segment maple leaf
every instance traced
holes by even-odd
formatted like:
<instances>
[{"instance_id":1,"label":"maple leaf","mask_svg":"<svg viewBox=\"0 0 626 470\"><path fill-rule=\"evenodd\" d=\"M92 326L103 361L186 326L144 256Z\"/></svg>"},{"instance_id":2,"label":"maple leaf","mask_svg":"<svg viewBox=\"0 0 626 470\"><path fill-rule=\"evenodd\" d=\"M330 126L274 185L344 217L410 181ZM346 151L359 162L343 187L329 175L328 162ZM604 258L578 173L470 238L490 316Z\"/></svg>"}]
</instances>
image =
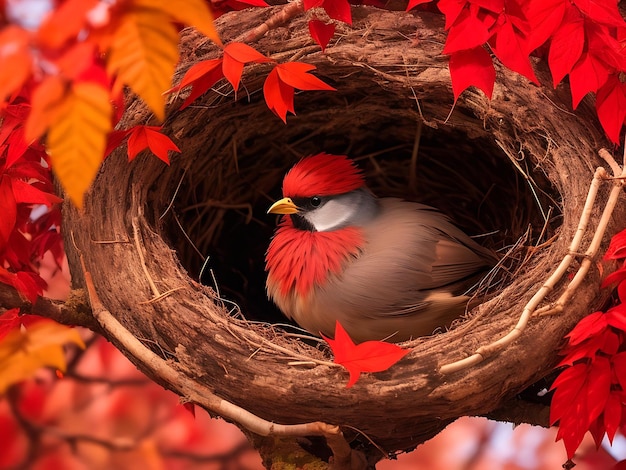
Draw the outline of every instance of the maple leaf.
<instances>
[{"instance_id":1,"label":"maple leaf","mask_svg":"<svg viewBox=\"0 0 626 470\"><path fill-rule=\"evenodd\" d=\"M589 18L598 23L607 25L621 27L625 26L625 22L618 9L617 2L614 0L572 0L573 3Z\"/></svg>"},{"instance_id":2,"label":"maple leaf","mask_svg":"<svg viewBox=\"0 0 626 470\"><path fill-rule=\"evenodd\" d=\"M16 25L10 25L2 28L0 32L0 63L2 63L2 68L0 72L0 100L4 100L10 95L19 89L26 81L30 77L32 69L32 58L29 45L29 33Z\"/></svg>"},{"instance_id":3,"label":"maple leaf","mask_svg":"<svg viewBox=\"0 0 626 470\"><path fill-rule=\"evenodd\" d=\"M335 89L314 76L307 73L317 68L313 65L297 62L290 62L283 64L277 64L269 74L265 81L263 89L265 100L269 109L271 110L286 123L286 116L287 112L295 113L293 101L294 97L294 89L307 90L328 90L335 91Z\"/></svg>"},{"instance_id":4,"label":"maple leaf","mask_svg":"<svg viewBox=\"0 0 626 470\"><path fill-rule=\"evenodd\" d=\"M253 48L243 43L229 43L224 49L224 53L222 65L223 74L237 92L244 66L244 64L252 62L260 63L274 61L260 53Z\"/></svg>"},{"instance_id":5,"label":"maple leaf","mask_svg":"<svg viewBox=\"0 0 626 470\"><path fill-rule=\"evenodd\" d=\"M409 11L419 5L432 2L434 0L409 0L408 4L405 11Z\"/></svg>"},{"instance_id":6,"label":"maple leaf","mask_svg":"<svg viewBox=\"0 0 626 470\"><path fill-rule=\"evenodd\" d=\"M352 25L351 8L348 0L304 0L304 10L307 11L312 8L319 7L324 9L330 18Z\"/></svg>"},{"instance_id":7,"label":"maple leaf","mask_svg":"<svg viewBox=\"0 0 626 470\"><path fill-rule=\"evenodd\" d=\"M596 111L601 124L605 132L611 141L617 145L620 141L620 136L622 127L626 118L626 84L622 83L617 75L612 75L607 81L597 92L596 99Z\"/></svg>"},{"instance_id":8,"label":"maple leaf","mask_svg":"<svg viewBox=\"0 0 626 470\"><path fill-rule=\"evenodd\" d=\"M450 29L456 22L461 13L463 12L468 4L468 0L440 0L437 4L438 9L444 14L445 20L445 30Z\"/></svg>"},{"instance_id":9,"label":"maple leaf","mask_svg":"<svg viewBox=\"0 0 626 470\"><path fill-rule=\"evenodd\" d=\"M553 33L561 24L567 8L572 8L568 0L536 0L528 3L524 11L531 29L528 35L528 50L532 51L536 49L547 41Z\"/></svg>"},{"instance_id":10,"label":"maple leaf","mask_svg":"<svg viewBox=\"0 0 626 470\"><path fill-rule=\"evenodd\" d=\"M14 229L17 218L17 204L14 197L11 178L7 175L0 175L0 200L2 203L2 217L0 217L0 252L4 251L5 248Z\"/></svg>"},{"instance_id":11,"label":"maple leaf","mask_svg":"<svg viewBox=\"0 0 626 470\"><path fill-rule=\"evenodd\" d=\"M612 237L609 246L606 251L604 257L603 255L603 260L615 260L622 259L626 258L626 228Z\"/></svg>"},{"instance_id":12,"label":"maple leaf","mask_svg":"<svg viewBox=\"0 0 626 470\"><path fill-rule=\"evenodd\" d=\"M599 59L594 55L584 51L581 57L571 71L569 75L570 89L572 100L572 108L576 109L580 102L587 93L596 91L605 84L609 77L609 70L604 62Z\"/></svg>"},{"instance_id":13,"label":"maple leaf","mask_svg":"<svg viewBox=\"0 0 626 470\"><path fill-rule=\"evenodd\" d=\"M14 308L6 311L0 315L0 345L2 340L8 333L17 328L21 325L20 316L19 317L20 308Z\"/></svg>"},{"instance_id":14,"label":"maple leaf","mask_svg":"<svg viewBox=\"0 0 626 470\"><path fill-rule=\"evenodd\" d=\"M124 130L115 130L109 133L107 137L107 142L104 154L104 158L108 157L112 151L119 147L124 140L130 135L132 129L126 129Z\"/></svg>"},{"instance_id":15,"label":"maple leaf","mask_svg":"<svg viewBox=\"0 0 626 470\"><path fill-rule=\"evenodd\" d=\"M604 312L598 311L584 317L566 336L569 340L569 346L577 345L589 337L599 333L608 326L607 319Z\"/></svg>"},{"instance_id":16,"label":"maple leaf","mask_svg":"<svg viewBox=\"0 0 626 470\"><path fill-rule=\"evenodd\" d=\"M16 273L10 272L6 269L0 266L0 282L13 286L23 298L34 304L43 291L47 287L47 283L37 274L32 272L20 271Z\"/></svg>"},{"instance_id":17,"label":"maple leaf","mask_svg":"<svg viewBox=\"0 0 626 470\"><path fill-rule=\"evenodd\" d=\"M350 388L356 383L362 372L378 372L386 370L397 362L411 351L408 349L404 349L394 344L378 341L367 341L356 345L352 340L341 324L337 320L335 328L335 338L331 339L322 335L325 340L330 346L334 355L334 362L341 365L347 369L349 373L349 381L346 388Z\"/></svg>"},{"instance_id":18,"label":"maple leaf","mask_svg":"<svg viewBox=\"0 0 626 470\"><path fill-rule=\"evenodd\" d=\"M487 97L491 100L496 74L490 54L483 47L479 46L473 49L454 52L450 57L449 66L455 103L461 93L470 86L475 86L484 92Z\"/></svg>"},{"instance_id":19,"label":"maple leaf","mask_svg":"<svg viewBox=\"0 0 626 470\"><path fill-rule=\"evenodd\" d=\"M79 82L73 84L70 90L65 97L62 107L63 111L56 122L51 124L47 137L47 147L55 174L70 198L77 207L82 207L83 196L93 180L104 156L107 135L111 128L111 115L112 111L108 90L98 84L85 82Z\"/></svg>"},{"instance_id":20,"label":"maple leaf","mask_svg":"<svg viewBox=\"0 0 626 470\"><path fill-rule=\"evenodd\" d=\"M185 100L180 108L182 110L191 104L195 99L203 94L207 91L218 81L224 77L222 65L223 58L218 58L199 62L190 67L179 84L166 91L166 93L176 92L188 86L192 87L190 94Z\"/></svg>"},{"instance_id":21,"label":"maple leaf","mask_svg":"<svg viewBox=\"0 0 626 470\"><path fill-rule=\"evenodd\" d=\"M493 33L491 29L497 20L497 16L490 12L486 12L478 7L473 5L468 8L462 10L455 22L450 28L443 51L444 54L451 54L458 51L472 49L482 45L487 42Z\"/></svg>"},{"instance_id":22,"label":"maple leaf","mask_svg":"<svg viewBox=\"0 0 626 470\"><path fill-rule=\"evenodd\" d=\"M610 361L605 357L596 357L592 363L579 362L561 372L551 387L555 391L550 409L550 424L559 423L559 429L557 435L557 440L563 439L569 459L571 459L593 421L599 417L607 402L610 392Z\"/></svg>"},{"instance_id":23,"label":"maple leaf","mask_svg":"<svg viewBox=\"0 0 626 470\"><path fill-rule=\"evenodd\" d=\"M336 27L335 27L334 23L326 23L317 19L313 19L308 22L309 31L311 36L317 44L319 44L323 52L328 44L330 40L334 35Z\"/></svg>"},{"instance_id":24,"label":"maple leaf","mask_svg":"<svg viewBox=\"0 0 626 470\"><path fill-rule=\"evenodd\" d=\"M512 70L526 77L539 86L539 82L532 68L529 57L528 45L526 43L526 38L518 28L514 26L515 20L508 15L502 14L504 20L500 26L495 36L495 41L492 37L490 44L494 53L503 65Z\"/></svg>"},{"instance_id":25,"label":"maple leaf","mask_svg":"<svg viewBox=\"0 0 626 470\"><path fill-rule=\"evenodd\" d=\"M552 74L553 84L555 88L561 81L572 69L582 55L585 38L584 22L583 19L575 8L569 8L563 20L562 24L553 34L551 38L549 53L548 58L548 63Z\"/></svg>"},{"instance_id":26,"label":"maple leaf","mask_svg":"<svg viewBox=\"0 0 626 470\"><path fill-rule=\"evenodd\" d=\"M113 89L114 93L120 92L123 84L127 85L138 94L160 120L164 119L165 100L162 92L170 87L170 82L178 57L178 33L171 23L169 14L162 10L136 6L127 11L120 19L119 24L115 30L108 49L109 53L106 66L107 72L117 78Z\"/></svg>"},{"instance_id":27,"label":"maple leaf","mask_svg":"<svg viewBox=\"0 0 626 470\"><path fill-rule=\"evenodd\" d=\"M77 330L57 323L48 319L43 319L25 329L16 329L9 332L0 342L0 395L4 393L9 386L22 381L32 376L39 368L49 366L65 372L66 363L63 345L67 343L73 343L84 349L85 346Z\"/></svg>"},{"instance_id":28,"label":"maple leaf","mask_svg":"<svg viewBox=\"0 0 626 470\"><path fill-rule=\"evenodd\" d=\"M142 126L134 126L130 131L130 136L128 140L128 157L130 162L144 149L149 148L153 154L169 165L168 151L172 150L180 153L180 149L174 144L169 137L161 133L162 126Z\"/></svg>"}]
</instances>

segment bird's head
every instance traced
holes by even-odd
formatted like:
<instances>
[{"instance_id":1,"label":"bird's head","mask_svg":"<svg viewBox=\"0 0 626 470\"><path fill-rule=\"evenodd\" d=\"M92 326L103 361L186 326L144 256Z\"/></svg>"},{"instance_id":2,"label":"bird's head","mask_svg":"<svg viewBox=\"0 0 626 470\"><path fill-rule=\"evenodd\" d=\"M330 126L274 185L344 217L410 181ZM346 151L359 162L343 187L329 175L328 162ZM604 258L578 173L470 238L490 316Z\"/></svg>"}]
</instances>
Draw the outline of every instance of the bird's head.
<instances>
[{"instance_id":1,"label":"bird's head","mask_svg":"<svg viewBox=\"0 0 626 470\"><path fill-rule=\"evenodd\" d=\"M302 159L286 174L283 183L283 198L276 202L269 208L268 213L289 215L296 229L312 231L332 231L348 226L358 226L375 216L378 209L377 198L366 188L363 175L354 162L345 156L338 156L322 153Z\"/></svg>"}]
</instances>

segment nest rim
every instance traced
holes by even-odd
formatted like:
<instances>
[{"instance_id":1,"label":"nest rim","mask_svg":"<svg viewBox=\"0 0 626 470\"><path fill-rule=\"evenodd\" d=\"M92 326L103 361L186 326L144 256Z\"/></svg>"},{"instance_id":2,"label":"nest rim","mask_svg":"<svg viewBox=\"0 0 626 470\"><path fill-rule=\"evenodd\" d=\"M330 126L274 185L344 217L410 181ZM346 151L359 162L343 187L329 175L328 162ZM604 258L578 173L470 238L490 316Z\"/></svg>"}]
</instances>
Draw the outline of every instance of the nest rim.
<instances>
[{"instance_id":1,"label":"nest rim","mask_svg":"<svg viewBox=\"0 0 626 470\"><path fill-rule=\"evenodd\" d=\"M107 161L86 201L84 215L68 207L66 226L83 230L75 242L93 273L103 258L114 259L112 269L122 269L124 256L137 262L133 247L99 247L105 252L96 254L91 239L110 239L112 226L131 240L139 233L143 252L163 254L157 259L148 261L152 272L161 273L158 282L162 289L183 289L186 298L177 298L175 293L160 303L139 306L133 299L120 299L121 290L100 274L93 278L105 306L137 336L158 338L186 374L197 380L211 383L221 396L272 421L296 423L323 419L331 423L353 425L389 451L406 450L436 433L459 415L459 401L473 401L465 409L467 413L482 414L492 411L524 383L529 384L555 362L542 358L539 351L525 351L529 342L523 341L502 352L497 361L489 360L472 369L444 378L437 373L439 365L472 353L492 331L507 332L517 319L505 310L494 313L503 298L527 298L530 290L540 284L540 279L514 280L495 297L478 307L471 319L442 334L405 343L414 350L402 363L385 372L361 377L358 394L345 389L345 375L341 369L323 364L329 359L318 350L269 327L249 330L244 321L226 316L213 290L190 279L155 224L161 214L145 210L156 197L151 193L164 169L152 161L140 157L127 175L109 176L125 157L117 151ZM540 271L552 263L562 254L575 227L574 215L586 193L587 181L571 185L572 174L568 151L575 141L573 136L559 140L556 132L563 120L517 127L527 113L537 113L546 120L538 109L527 109L507 114L511 108L499 109L499 105L520 99L509 95L511 88L526 86L518 76L499 69L505 83L497 85L492 102L487 102L480 93L469 91L459 100L459 106L474 113L474 123L489 123L500 137L510 132L513 143L502 143L511 153L517 153L516 144L522 147L534 165L541 165L563 200L562 242L558 240L533 262ZM442 89L451 95L449 81L443 72L437 50L426 49L423 68L416 82L408 83L402 79L390 80L390 70L385 67L371 75L384 90L391 90L408 99L409 90L423 97ZM327 56L306 51L303 45L305 60L317 66L321 76L331 76L338 63L361 73L364 64L372 66L349 49L327 49ZM434 36L441 35L432 25L437 19L360 8L355 20L355 28L391 15L399 17L388 21L400 21ZM593 148L603 139L598 129L590 128L584 118L569 115L566 119L591 133L590 141L580 156L577 168L584 169L597 160ZM578 308L566 321L554 327L546 318L529 324L529 335L544 336L561 334L584 314ZM524 380L514 378L515 371L506 376L507 384L485 378L498 376L498 361L513 370L525 353L542 366L527 372ZM278 346L255 356L272 375L266 380L261 378L259 371L244 364L248 356L268 341ZM287 363L284 348L292 351L294 359L309 355L315 364L294 371ZM243 390L253 390L258 398L275 391L272 407L251 403L241 395ZM175 122L180 113L172 112L164 128L179 139L182 131ZM108 202L119 201L125 209L104 223ZM589 305L599 301L597 290L589 284L580 294ZM143 267L135 266L132 272L121 276L136 280L137 290L145 289L145 281L140 279ZM487 400L469 396L481 381L494 389L486 393ZM131 110L129 122L140 122L146 116L137 103ZM413 410L409 415L403 407L417 399L423 400L425 410ZM299 25L292 25L289 29L296 50L305 39L295 33ZM193 351L194 342L202 341L201 329L210 334L212 341ZM425 120L426 124L443 126L442 111ZM377 423L391 416L401 421L376 431ZM456 128L470 135L481 132L479 126L470 129L463 120ZM562 335L557 338L546 339L541 346L555 350ZM291 413L287 416L278 409L287 400L290 404ZM191 327L183 325L186 320L172 312L184 312L190 316ZM355 412L337 413L339 406L357 408ZM310 397L334 395L330 403ZM115 179L125 189L121 192L110 187ZM253 381L238 392L235 388L246 381L246 376ZM352 33L354 42L369 41ZM550 150L544 131L555 144ZM368 411L362 419L358 418L360 408ZM558 103L558 90L550 96ZM269 49L272 37L262 43ZM150 372L146 364L137 364L145 371ZM125 316L135 308L134 318ZM176 332L168 322L182 329ZM421 111L432 110L431 103ZM423 426L418 432L411 428Z\"/></svg>"}]
</instances>

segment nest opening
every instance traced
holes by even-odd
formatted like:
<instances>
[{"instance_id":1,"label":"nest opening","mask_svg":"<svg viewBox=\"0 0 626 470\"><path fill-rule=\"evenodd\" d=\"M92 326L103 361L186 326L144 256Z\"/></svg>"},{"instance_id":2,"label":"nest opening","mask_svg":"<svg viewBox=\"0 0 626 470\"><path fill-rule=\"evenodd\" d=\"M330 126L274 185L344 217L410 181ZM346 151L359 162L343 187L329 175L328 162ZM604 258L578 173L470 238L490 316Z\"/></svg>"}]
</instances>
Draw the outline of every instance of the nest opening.
<instances>
[{"instance_id":1,"label":"nest opening","mask_svg":"<svg viewBox=\"0 0 626 470\"><path fill-rule=\"evenodd\" d=\"M359 94L330 96L310 92L304 103L298 102L298 116L291 118L287 126L272 116L258 96L251 96L244 102L221 103L219 117L204 123L201 134L188 131L195 154L173 161L170 183L175 204L160 224L190 276L215 289L233 313L241 313L246 320L285 324L287 320L267 298L265 291L264 255L277 222L276 217L266 214L268 206L280 196L283 175L301 157L321 152L347 155L356 160L364 172L370 189L379 196L393 196L428 204L442 211L482 244L510 257L496 285L505 285L505 273L511 274L521 264L523 247L510 250L521 238L523 246L543 242L551 236L559 223L558 195L542 172L529 167L528 161L522 158L514 162L484 129L484 122L458 102L450 124L426 124L415 109L415 103L402 96L387 95L384 101L370 95ZM247 126L234 117L246 115ZM437 94L433 92L433 107L437 101Z\"/></svg>"}]
</instances>

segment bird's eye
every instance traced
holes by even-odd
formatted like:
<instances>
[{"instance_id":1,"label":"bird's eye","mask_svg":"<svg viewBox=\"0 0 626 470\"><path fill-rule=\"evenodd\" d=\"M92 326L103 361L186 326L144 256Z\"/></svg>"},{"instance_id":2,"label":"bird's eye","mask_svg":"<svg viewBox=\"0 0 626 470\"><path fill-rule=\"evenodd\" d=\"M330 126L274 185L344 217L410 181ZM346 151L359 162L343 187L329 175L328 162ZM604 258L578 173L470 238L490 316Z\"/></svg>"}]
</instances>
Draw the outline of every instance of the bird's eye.
<instances>
[{"instance_id":1,"label":"bird's eye","mask_svg":"<svg viewBox=\"0 0 626 470\"><path fill-rule=\"evenodd\" d=\"M311 198L309 202L312 207L319 207L321 203L322 202L320 197L316 196L315 196Z\"/></svg>"}]
</instances>

